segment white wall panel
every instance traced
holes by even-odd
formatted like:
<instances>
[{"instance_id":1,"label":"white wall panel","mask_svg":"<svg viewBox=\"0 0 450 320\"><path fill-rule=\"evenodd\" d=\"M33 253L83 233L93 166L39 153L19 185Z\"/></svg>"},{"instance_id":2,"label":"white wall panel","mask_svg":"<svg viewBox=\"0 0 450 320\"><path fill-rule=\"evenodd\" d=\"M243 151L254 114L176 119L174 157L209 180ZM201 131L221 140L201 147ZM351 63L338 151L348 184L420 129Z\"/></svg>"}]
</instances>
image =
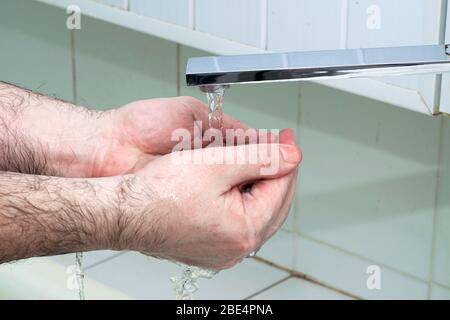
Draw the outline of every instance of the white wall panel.
<instances>
[{"instance_id":1,"label":"white wall panel","mask_svg":"<svg viewBox=\"0 0 450 320\"><path fill-rule=\"evenodd\" d=\"M303 1L293 0L268 0L268 49L275 51L313 50L336 49L345 47L346 39L346 7L347 1L343 0L335 0L333 1L325 0Z\"/></svg>"},{"instance_id":2,"label":"white wall panel","mask_svg":"<svg viewBox=\"0 0 450 320\"><path fill-rule=\"evenodd\" d=\"M443 77L441 92L441 106L440 111L442 112L449 113L450 115L450 74L445 74ZM450 44L450 6L449 4L447 12L446 35L446 44Z\"/></svg>"},{"instance_id":3,"label":"white wall panel","mask_svg":"<svg viewBox=\"0 0 450 320\"><path fill-rule=\"evenodd\" d=\"M196 0L195 9L196 16L195 17L196 30L208 33L231 40L262 48L266 47L266 42L267 0L213 0Z\"/></svg>"},{"instance_id":4,"label":"white wall panel","mask_svg":"<svg viewBox=\"0 0 450 320\"><path fill-rule=\"evenodd\" d=\"M348 48L400 46L434 44L438 44L441 24L440 15L442 0L350 0L348 6ZM435 99L436 76L432 75L422 76L390 77L382 80L388 83L412 90L418 91L429 107L431 111L435 108Z\"/></svg>"},{"instance_id":5,"label":"white wall panel","mask_svg":"<svg viewBox=\"0 0 450 320\"><path fill-rule=\"evenodd\" d=\"M112 6L123 9L127 9L128 7L128 0L95 0Z\"/></svg>"},{"instance_id":6,"label":"white wall panel","mask_svg":"<svg viewBox=\"0 0 450 320\"><path fill-rule=\"evenodd\" d=\"M172 23L191 28L193 27L193 16L194 0L130 0L130 11L146 16L158 19L163 21Z\"/></svg>"}]
</instances>

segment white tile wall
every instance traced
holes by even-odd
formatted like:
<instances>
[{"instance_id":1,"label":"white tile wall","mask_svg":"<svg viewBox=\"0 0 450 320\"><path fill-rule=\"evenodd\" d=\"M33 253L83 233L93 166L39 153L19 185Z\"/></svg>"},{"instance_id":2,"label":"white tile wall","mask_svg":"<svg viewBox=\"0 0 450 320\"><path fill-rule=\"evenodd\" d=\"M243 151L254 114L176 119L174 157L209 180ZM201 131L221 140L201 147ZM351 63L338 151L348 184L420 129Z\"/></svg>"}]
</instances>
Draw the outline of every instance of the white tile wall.
<instances>
[{"instance_id":1,"label":"white tile wall","mask_svg":"<svg viewBox=\"0 0 450 320\"><path fill-rule=\"evenodd\" d=\"M348 18L348 48L418 45L433 44L438 44L441 24L440 17L442 0L398 0L394 1L386 0L350 0ZM386 77L384 81L406 88L419 91L432 110L435 103L435 94L436 78L433 74L424 76Z\"/></svg>"},{"instance_id":2,"label":"white tile wall","mask_svg":"<svg viewBox=\"0 0 450 320\"><path fill-rule=\"evenodd\" d=\"M450 196L450 118L446 117L441 118L443 129L441 135L441 155L440 162L441 166L439 174L437 202L437 215L435 223L435 232L434 269L434 281L445 286L450 287Z\"/></svg>"},{"instance_id":3,"label":"white tile wall","mask_svg":"<svg viewBox=\"0 0 450 320\"><path fill-rule=\"evenodd\" d=\"M439 43L440 27L444 25L440 19L440 13L446 0L400 0L396 1L382 0L336 0L332 1L256 0L241 1L237 0L166 0L96 0L126 9L129 3L131 10L140 14L189 28L195 28L202 33L209 33L215 36L256 47L278 51L311 50L351 47L364 47ZM431 74L421 76L397 77L382 78L383 82L413 90L410 97L415 97L413 92L418 91L420 97L416 97L416 101L424 100L431 112L438 112L439 107L436 100L438 83L436 77ZM205 48L207 43L201 34L197 34L189 32L185 35L199 47ZM213 45L216 50L230 53L241 50L247 51L253 49L240 46L228 50L222 49L231 44L220 42ZM150 32L160 33L164 37L173 37L174 30L158 26ZM134 21L123 15L119 19L114 13L110 19L118 19L126 25ZM378 24L370 23L378 11L380 18L380 28L372 28ZM443 91L443 100L449 100ZM138 23L134 26L139 29L142 25ZM448 83L447 76L443 83ZM405 23L412 20L415 23ZM345 89L351 91L351 86ZM386 98L390 101L396 98Z\"/></svg>"},{"instance_id":4,"label":"white tile wall","mask_svg":"<svg viewBox=\"0 0 450 320\"><path fill-rule=\"evenodd\" d=\"M95 0L109 5L112 6L123 9L127 9L128 7L128 1L130 0Z\"/></svg>"},{"instance_id":5,"label":"white tile wall","mask_svg":"<svg viewBox=\"0 0 450 320\"><path fill-rule=\"evenodd\" d=\"M279 266L287 268L292 270L295 269L295 255L296 251L295 248L296 236L294 233L283 230L279 230L272 238L267 241L257 254L257 256L265 259L269 261L273 262Z\"/></svg>"},{"instance_id":6,"label":"white tile wall","mask_svg":"<svg viewBox=\"0 0 450 320\"><path fill-rule=\"evenodd\" d=\"M27 299L36 299L40 300L45 299L65 299L74 300L78 299L77 292L72 286L74 279L74 275L71 271L71 269L56 262L50 258L33 258L12 263L0 265L0 299ZM127 296L113 288L104 285L94 280L87 277L85 279L86 299L127 299Z\"/></svg>"},{"instance_id":7,"label":"white tile wall","mask_svg":"<svg viewBox=\"0 0 450 320\"><path fill-rule=\"evenodd\" d=\"M307 238L299 237L297 248L297 266L298 270L312 277L320 280L330 285L341 289L345 291L366 299L426 299L427 295L428 285L425 281L421 281L404 275L381 266L381 290L369 290L367 287L367 278L368 280L367 268L372 265L377 265L377 262L369 260L362 259L340 250Z\"/></svg>"},{"instance_id":8,"label":"white tile wall","mask_svg":"<svg viewBox=\"0 0 450 320\"><path fill-rule=\"evenodd\" d=\"M346 0L335 0L333 1L325 0L303 1L293 0L268 0L268 49L273 51L318 50L345 48L346 38Z\"/></svg>"},{"instance_id":9,"label":"white tile wall","mask_svg":"<svg viewBox=\"0 0 450 320\"><path fill-rule=\"evenodd\" d=\"M195 24L196 30L257 47L265 48L266 42L267 0L217 0L213 1L207 0L196 0L195 9Z\"/></svg>"},{"instance_id":10,"label":"white tile wall","mask_svg":"<svg viewBox=\"0 0 450 320\"><path fill-rule=\"evenodd\" d=\"M256 300L352 300L349 296L344 295L329 289L307 281L293 277L271 288L252 298Z\"/></svg>"},{"instance_id":11,"label":"white tile wall","mask_svg":"<svg viewBox=\"0 0 450 320\"><path fill-rule=\"evenodd\" d=\"M433 285L431 291L431 297L429 297L433 300L450 300L450 288L446 288L441 286L435 285Z\"/></svg>"},{"instance_id":12,"label":"white tile wall","mask_svg":"<svg viewBox=\"0 0 450 320\"><path fill-rule=\"evenodd\" d=\"M193 28L194 16L194 0L163 0L165 1L157 0L130 0L130 11L146 16L154 18L186 27Z\"/></svg>"},{"instance_id":13,"label":"white tile wall","mask_svg":"<svg viewBox=\"0 0 450 320\"><path fill-rule=\"evenodd\" d=\"M77 93L78 103L96 108L109 108L118 107L134 100L162 97L177 96L177 67L176 44L147 35L139 33L111 24L84 17L82 29L76 32L76 67Z\"/></svg>"},{"instance_id":14,"label":"white tile wall","mask_svg":"<svg viewBox=\"0 0 450 320\"><path fill-rule=\"evenodd\" d=\"M83 265L83 269L89 268L93 265L97 264L112 258L121 254L124 254L125 252L112 251L106 250L98 251L84 252L82 261ZM51 257L53 260L65 266L75 265L75 253L72 254L66 254L54 256Z\"/></svg>"},{"instance_id":15,"label":"white tile wall","mask_svg":"<svg viewBox=\"0 0 450 320\"><path fill-rule=\"evenodd\" d=\"M91 278L115 289L135 299L173 299L174 295L170 277L180 275L182 268L172 263L158 260L136 253L130 252L89 269L86 273ZM243 299L257 292L286 277L288 274L251 259L247 259L232 269L222 271L211 280L199 279L200 290L195 295L195 299Z\"/></svg>"},{"instance_id":16,"label":"white tile wall","mask_svg":"<svg viewBox=\"0 0 450 320\"><path fill-rule=\"evenodd\" d=\"M437 44L439 40L441 0L398 0L394 1L388 0L349 0L348 27L348 47L352 48L357 47L403 46L410 45Z\"/></svg>"},{"instance_id":17,"label":"white tile wall","mask_svg":"<svg viewBox=\"0 0 450 320\"><path fill-rule=\"evenodd\" d=\"M301 90L299 142L304 154L300 176L297 231L364 257L375 260L426 280L429 274L435 198L435 192L439 142L439 120L434 118L385 105L366 99L309 83L304 83Z\"/></svg>"},{"instance_id":18,"label":"white tile wall","mask_svg":"<svg viewBox=\"0 0 450 320\"><path fill-rule=\"evenodd\" d=\"M440 111L443 112L450 114L450 74L444 74L443 77L442 85L441 90L441 106ZM448 7L447 13L446 34L446 38L445 36L446 42L445 40L446 44L450 44L450 4Z\"/></svg>"},{"instance_id":19,"label":"white tile wall","mask_svg":"<svg viewBox=\"0 0 450 320\"><path fill-rule=\"evenodd\" d=\"M3 0L0 4L0 81L5 81L66 100L73 101L71 68L70 35L69 31L65 28L66 16L63 10L24 0Z\"/></svg>"}]
</instances>

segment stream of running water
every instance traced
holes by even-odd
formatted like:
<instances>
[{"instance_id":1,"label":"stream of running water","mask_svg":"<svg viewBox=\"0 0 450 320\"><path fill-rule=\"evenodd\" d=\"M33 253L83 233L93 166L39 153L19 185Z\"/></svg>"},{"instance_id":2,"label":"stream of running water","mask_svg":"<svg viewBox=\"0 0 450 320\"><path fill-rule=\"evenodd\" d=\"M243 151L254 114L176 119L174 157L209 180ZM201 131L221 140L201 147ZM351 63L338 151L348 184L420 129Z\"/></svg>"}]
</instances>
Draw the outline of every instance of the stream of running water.
<instances>
[{"instance_id":1,"label":"stream of running water","mask_svg":"<svg viewBox=\"0 0 450 320\"><path fill-rule=\"evenodd\" d=\"M201 278L210 279L217 273L217 271L205 269L197 267L180 264L183 268L180 276L171 277L171 280L174 286L176 300L190 300L193 298L193 294L200 288L197 280ZM223 122L223 97L226 87L219 86L210 91L206 92L209 109L208 119L209 123L209 129L222 130Z\"/></svg>"},{"instance_id":2,"label":"stream of running water","mask_svg":"<svg viewBox=\"0 0 450 320\"><path fill-rule=\"evenodd\" d=\"M77 252L75 256L75 270L76 282L79 299L80 300L85 300L84 284L84 280L83 261L83 253L81 252Z\"/></svg>"}]
</instances>

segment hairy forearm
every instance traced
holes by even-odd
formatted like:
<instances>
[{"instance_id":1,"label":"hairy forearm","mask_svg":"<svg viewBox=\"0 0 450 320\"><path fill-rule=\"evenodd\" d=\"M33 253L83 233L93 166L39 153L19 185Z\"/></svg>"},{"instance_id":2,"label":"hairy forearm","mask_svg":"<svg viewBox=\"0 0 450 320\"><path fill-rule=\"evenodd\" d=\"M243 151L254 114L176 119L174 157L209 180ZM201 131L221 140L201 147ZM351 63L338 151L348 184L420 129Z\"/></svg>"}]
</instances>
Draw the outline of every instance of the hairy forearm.
<instances>
[{"instance_id":1,"label":"hairy forearm","mask_svg":"<svg viewBox=\"0 0 450 320\"><path fill-rule=\"evenodd\" d=\"M0 176L0 263L36 256L52 255L78 251L84 251L104 249L121 249L120 236L121 231L120 220L121 203L120 192L121 178L83 179L72 179L2 172Z\"/></svg>"},{"instance_id":2,"label":"hairy forearm","mask_svg":"<svg viewBox=\"0 0 450 320\"><path fill-rule=\"evenodd\" d=\"M0 82L0 171L8 171L32 174L74 177L96 176L95 162L102 151L98 149L99 139L108 138L107 123L108 112L93 111L86 108L43 96L15 86Z\"/></svg>"}]
</instances>

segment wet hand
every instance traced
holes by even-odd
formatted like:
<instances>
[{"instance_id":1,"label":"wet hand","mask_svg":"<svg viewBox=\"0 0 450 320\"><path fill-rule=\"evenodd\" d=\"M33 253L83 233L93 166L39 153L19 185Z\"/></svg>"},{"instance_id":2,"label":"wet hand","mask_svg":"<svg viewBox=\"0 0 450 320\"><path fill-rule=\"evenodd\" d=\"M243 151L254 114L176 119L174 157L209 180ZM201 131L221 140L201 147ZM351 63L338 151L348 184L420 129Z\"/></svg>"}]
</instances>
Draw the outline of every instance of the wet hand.
<instances>
[{"instance_id":1,"label":"wet hand","mask_svg":"<svg viewBox=\"0 0 450 320\"><path fill-rule=\"evenodd\" d=\"M126 179L121 188L120 249L135 250L167 259L180 261L187 264L218 270L231 267L256 250L279 229L287 217L295 191L297 171L301 158L301 152L295 144L293 133L289 130L284 130L280 136L280 143L251 145L207 148L181 152L177 155L190 155L182 163L173 160L174 154L163 156L153 161L142 170ZM239 161L222 164L211 164L199 163L195 160L216 156L219 151L230 160L237 155ZM253 184L249 192L243 192L243 186ZM253 163L248 159L256 159Z\"/></svg>"},{"instance_id":2,"label":"wet hand","mask_svg":"<svg viewBox=\"0 0 450 320\"><path fill-rule=\"evenodd\" d=\"M208 107L201 101L191 97L178 97L176 98L154 99L133 102L116 110L111 110L106 127L92 166L93 176L110 176L136 172L154 159L167 154L171 152L177 142L172 140L172 133L178 129L185 129L189 131L193 144L195 139L202 139L201 135L208 129ZM246 125L224 114L223 125L223 130L230 129L247 129Z\"/></svg>"}]
</instances>

